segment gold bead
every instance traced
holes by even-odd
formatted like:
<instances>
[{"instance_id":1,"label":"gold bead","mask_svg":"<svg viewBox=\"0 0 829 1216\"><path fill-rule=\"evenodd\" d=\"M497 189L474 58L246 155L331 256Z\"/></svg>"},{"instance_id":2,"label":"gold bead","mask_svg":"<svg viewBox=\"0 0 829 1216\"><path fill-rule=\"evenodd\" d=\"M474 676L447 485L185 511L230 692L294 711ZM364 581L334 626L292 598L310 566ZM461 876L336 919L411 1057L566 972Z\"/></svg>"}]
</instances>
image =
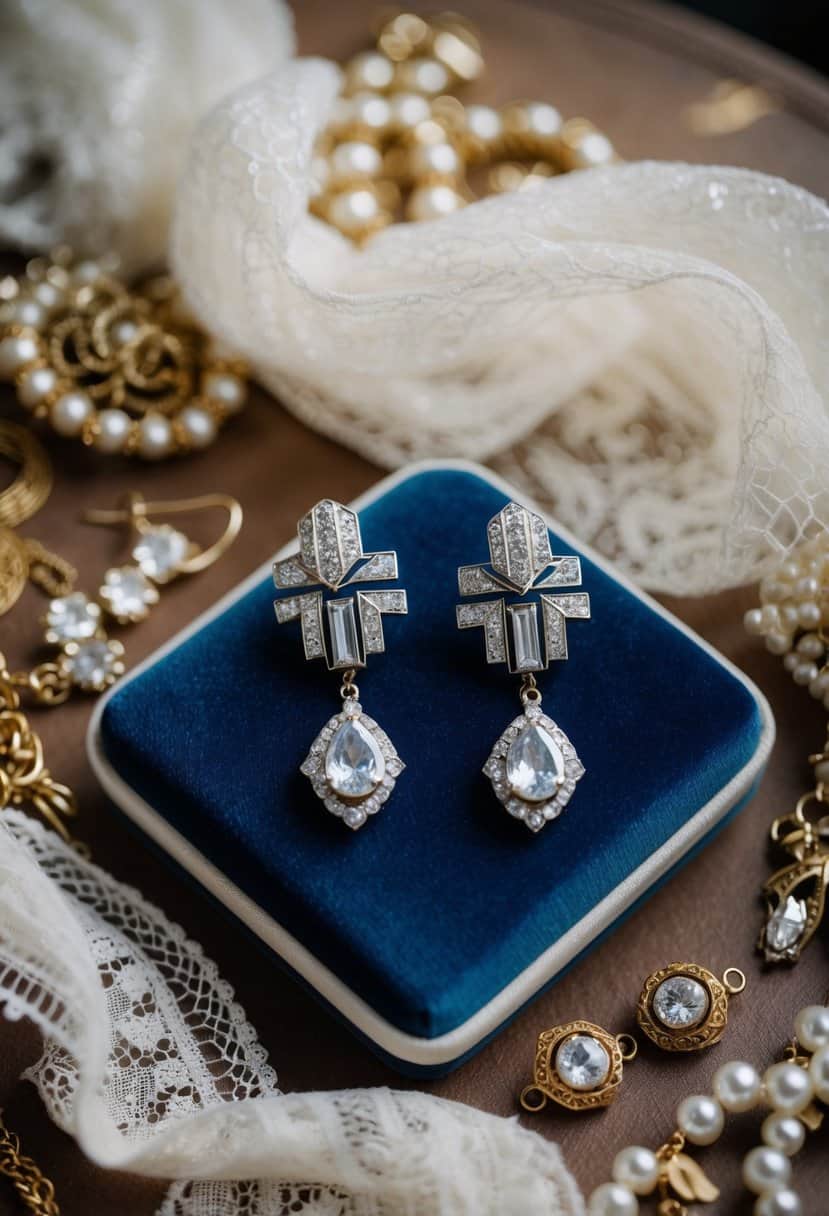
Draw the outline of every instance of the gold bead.
<instances>
[{"instance_id":1,"label":"gold bead","mask_svg":"<svg viewBox=\"0 0 829 1216\"><path fill-rule=\"evenodd\" d=\"M532 102L516 102L508 105L501 111L506 147L508 155L520 157L537 156L551 156L557 153L562 126L562 119L557 109L548 103Z\"/></svg>"},{"instance_id":2,"label":"gold bead","mask_svg":"<svg viewBox=\"0 0 829 1216\"><path fill-rule=\"evenodd\" d=\"M434 58L428 57L416 57L398 64L395 72L394 85L396 90L409 91L432 97L444 92L450 86L450 76L446 67Z\"/></svg>"},{"instance_id":3,"label":"gold bead","mask_svg":"<svg viewBox=\"0 0 829 1216\"><path fill-rule=\"evenodd\" d=\"M444 140L440 142L417 142L410 151L410 171L413 178L423 184L443 182L453 183L463 169L458 153L451 143Z\"/></svg>"},{"instance_id":4,"label":"gold bead","mask_svg":"<svg viewBox=\"0 0 829 1216\"><path fill-rule=\"evenodd\" d=\"M612 163L618 159L612 144L609 139L585 118L574 118L567 121L562 128L560 144L560 154L563 166L567 170L595 167Z\"/></svg>"},{"instance_id":5,"label":"gold bead","mask_svg":"<svg viewBox=\"0 0 829 1216\"><path fill-rule=\"evenodd\" d=\"M472 27L467 23L453 15L446 15L434 20L435 29L431 49L432 55L447 68L456 81L468 82L478 78L483 73L484 65L480 42Z\"/></svg>"},{"instance_id":6,"label":"gold bead","mask_svg":"<svg viewBox=\"0 0 829 1216\"><path fill-rule=\"evenodd\" d=\"M361 241L391 221L391 216L384 212L380 205L376 191L367 187L361 187L328 196L325 218L344 235L356 241Z\"/></svg>"},{"instance_id":7,"label":"gold bead","mask_svg":"<svg viewBox=\"0 0 829 1216\"><path fill-rule=\"evenodd\" d=\"M382 157L375 145L369 142L352 140L338 144L333 150L329 159L329 179L332 186L337 188L371 180L379 174L382 168Z\"/></svg>"},{"instance_id":8,"label":"gold bead","mask_svg":"<svg viewBox=\"0 0 829 1216\"><path fill-rule=\"evenodd\" d=\"M374 92L384 92L391 86L394 76L395 66L384 53L376 51L368 51L357 55L346 65L344 93L351 94L369 91Z\"/></svg>"},{"instance_id":9,"label":"gold bead","mask_svg":"<svg viewBox=\"0 0 829 1216\"><path fill-rule=\"evenodd\" d=\"M431 32L428 23L416 14L403 12L383 21L379 30L377 40L378 48L392 60L396 62L401 62L409 58L428 43Z\"/></svg>"}]
</instances>

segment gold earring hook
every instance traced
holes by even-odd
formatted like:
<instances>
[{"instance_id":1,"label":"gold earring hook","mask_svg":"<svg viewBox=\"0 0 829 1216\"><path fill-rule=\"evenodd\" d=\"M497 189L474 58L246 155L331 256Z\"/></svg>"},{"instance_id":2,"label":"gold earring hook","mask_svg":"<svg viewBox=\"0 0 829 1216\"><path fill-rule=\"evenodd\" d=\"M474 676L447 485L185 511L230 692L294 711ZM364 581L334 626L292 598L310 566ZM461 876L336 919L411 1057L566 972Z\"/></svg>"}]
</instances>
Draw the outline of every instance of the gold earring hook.
<instances>
[{"instance_id":1,"label":"gold earring hook","mask_svg":"<svg viewBox=\"0 0 829 1216\"><path fill-rule=\"evenodd\" d=\"M118 508L86 510L82 517L85 523L108 526L125 523L138 533L145 533L151 529L150 520L161 515L172 516L219 508L227 511L228 519L224 531L214 543L205 549L197 547L195 552L178 567L179 572L190 574L203 571L216 562L229 548L237 537L243 523L243 510L240 503L230 495L215 493L179 500L147 502L139 492L132 492L126 496L126 506Z\"/></svg>"}]
</instances>

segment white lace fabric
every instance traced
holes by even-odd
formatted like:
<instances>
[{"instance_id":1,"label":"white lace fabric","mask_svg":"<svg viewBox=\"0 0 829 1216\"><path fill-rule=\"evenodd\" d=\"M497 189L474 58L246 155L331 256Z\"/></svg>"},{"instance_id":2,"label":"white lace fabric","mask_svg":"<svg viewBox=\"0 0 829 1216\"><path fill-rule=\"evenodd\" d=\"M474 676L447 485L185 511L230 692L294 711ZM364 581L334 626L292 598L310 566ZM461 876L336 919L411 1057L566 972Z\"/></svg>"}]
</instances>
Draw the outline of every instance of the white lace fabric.
<instances>
[{"instance_id":1,"label":"white lace fabric","mask_svg":"<svg viewBox=\"0 0 829 1216\"><path fill-rule=\"evenodd\" d=\"M7 1018L30 1017L45 1035L44 1055L30 1073L50 1114L99 1165L174 1181L158 1216L491 1216L581 1216L584 1204L555 1146L511 1121L421 1093L375 1089L284 1095L277 1090L276 1077L231 988L197 944L140 895L77 854L56 835L19 812L6 811L0 820L0 1000Z\"/></svg>"},{"instance_id":2,"label":"white lace fabric","mask_svg":"<svg viewBox=\"0 0 829 1216\"><path fill-rule=\"evenodd\" d=\"M738 169L640 163L564 175L524 192L487 199L433 224L395 224L359 249L307 212L314 138L326 122L340 79L333 64L302 59L228 97L199 127L179 189L171 259L201 320L249 357L262 380L304 421L384 466L397 466L415 457L464 456L493 462L648 586L666 592L702 593L749 581L816 524L829 525L826 477L829 431L826 407L829 210L821 200L780 180Z\"/></svg>"}]
</instances>

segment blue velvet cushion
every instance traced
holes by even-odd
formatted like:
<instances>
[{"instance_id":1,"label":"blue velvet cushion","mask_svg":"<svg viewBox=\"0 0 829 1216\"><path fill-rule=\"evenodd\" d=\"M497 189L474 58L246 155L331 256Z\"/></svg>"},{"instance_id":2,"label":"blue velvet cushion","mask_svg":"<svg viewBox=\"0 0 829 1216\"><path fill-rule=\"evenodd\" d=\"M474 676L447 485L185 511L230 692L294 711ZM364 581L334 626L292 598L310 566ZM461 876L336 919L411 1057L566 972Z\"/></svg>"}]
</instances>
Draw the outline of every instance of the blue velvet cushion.
<instances>
[{"instance_id":1,"label":"blue velvet cushion","mask_svg":"<svg viewBox=\"0 0 829 1216\"><path fill-rule=\"evenodd\" d=\"M421 472L394 487L360 514L366 550L397 549L410 615L384 618L387 650L359 674L362 704L388 732L407 765L388 804L356 834L323 809L298 768L318 730L338 707L338 675L303 659L298 623L277 626L273 610L274 588L269 577L159 662L114 693L102 721L102 742L110 762L140 795L361 997L401 1030L428 1038L448 1032L472 1016L666 841L748 762L757 746L762 724L751 692L690 639L586 559L582 585L592 598L592 621L569 622L570 657L539 677L545 708L573 740L587 771L563 816L535 836L504 811L480 770L494 741L519 710L516 677L484 662L482 632L456 630L457 565L488 560L485 524L507 501L503 494L473 472L445 469ZM552 533L553 553L573 552Z\"/></svg>"}]
</instances>

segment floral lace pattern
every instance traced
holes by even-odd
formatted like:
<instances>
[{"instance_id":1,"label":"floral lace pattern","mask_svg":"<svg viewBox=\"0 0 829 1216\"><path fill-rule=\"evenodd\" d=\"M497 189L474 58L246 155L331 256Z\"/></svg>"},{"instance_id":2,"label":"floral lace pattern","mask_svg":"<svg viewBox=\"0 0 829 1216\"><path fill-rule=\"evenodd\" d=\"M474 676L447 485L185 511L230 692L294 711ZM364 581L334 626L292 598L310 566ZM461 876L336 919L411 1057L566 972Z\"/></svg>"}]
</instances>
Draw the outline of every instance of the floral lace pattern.
<instances>
[{"instance_id":1,"label":"floral lace pattern","mask_svg":"<svg viewBox=\"0 0 829 1216\"><path fill-rule=\"evenodd\" d=\"M418 457L463 456L493 462L648 586L661 591L701 593L751 580L812 527L829 523L823 471L829 449L829 418L818 388L827 384L828 208L821 200L782 181L739 169L642 162L562 175L528 191L490 198L433 223L392 225L359 250L307 211L314 135L324 126L338 88L338 70L322 60L300 60L228 97L199 128L179 190L172 242L174 265L201 320L249 358L263 381L305 422L389 468Z\"/></svg>"},{"instance_id":2,"label":"floral lace pattern","mask_svg":"<svg viewBox=\"0 0 829 1216\"><path fill-rule=\"evenodd\" d=\"M199 946L140 895L86 860L56 835L15 810L0 818L0 1002L7 1018L30 1017L45 1034L43 1057L29 1072L54 1120L99 1164L172 1181L159 1216L528 1216L582 1216L584 1204L554 1145L506 1120L424 1094L380 1089L281 1095L263 1049L231 990Z\"/></svg>"}]
</instances>

